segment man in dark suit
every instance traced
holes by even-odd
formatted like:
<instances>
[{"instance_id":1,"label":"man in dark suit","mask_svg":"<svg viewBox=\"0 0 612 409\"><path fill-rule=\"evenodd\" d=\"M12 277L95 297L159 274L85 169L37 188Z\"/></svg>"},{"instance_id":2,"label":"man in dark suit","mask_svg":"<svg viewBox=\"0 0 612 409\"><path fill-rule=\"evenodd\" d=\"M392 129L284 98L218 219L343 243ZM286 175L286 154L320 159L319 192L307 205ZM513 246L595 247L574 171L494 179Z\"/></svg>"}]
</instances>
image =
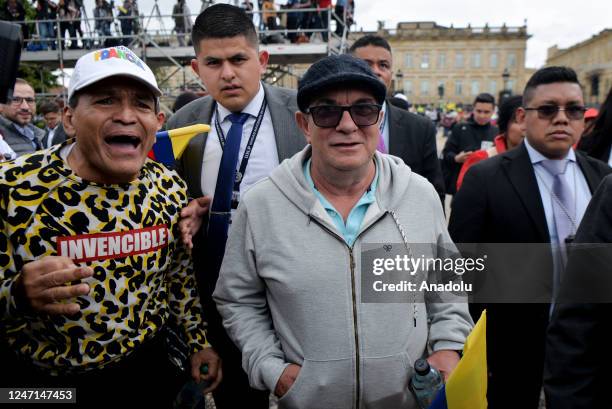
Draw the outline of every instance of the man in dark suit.
<instances>
[{"instance_id":1,"label":"man in dark suit","mask_svg":"<svg viewBox=\"0 0 612 409\"><path fill-rule=\"evenodd\" d=\"M452 206L449 229L452 239L458 243L551 243L552 248L564 248L566 240L574 235L593 192L610 169L604 164L573 150L572 146L583 132L585 111L582 91L574 71L565 67L547 67L536 72L528 82L523 94L523 107L517 109L516 117L527 135L521 146L475 165L468 172ZM487 355L489 374L488 400L490 408L537 408L541 391L544 357L545 333L550 311L550 304L487 304ZM549 281L553 290L564 258L551 256ZM561 169L558 173L549 169L557 166Z\"/></svg>"},{"instance_id":2,"label":"man in dark suit","mask_svg":"<svg viewBox=\"0 0 612 409\"><path fill-rule=\"evenodd\" d=\"M444 195L444 184L436 147L436 132L434 124L428 119L401 109L386 101L383 105L383 118L380 125L381 141L378 146L379 150L401 158L413 171L427 179L435 188L443 201ZM372 70L390 90L393 75L391 47L384 38L374 35L367 35L360 38L351 46L350 51L354 56L367 62Z\"/></svg>"},{"instance_id":3,"label":"man in dark suit","mask_svg":"<svg viewBox=\"0 0 612 409\"><path fill-rule=\"evenodd\" d=\"M60 106L56 102L48 101L41 104L40 109L42 115L45 121L45 129L44 127L45 135L42 141L43 148L48 148L54 145L63 143L67 138L62 122L62 114Z\"/></svg>"},{"instance_id":4,"label":"man in dark suit","mask_svg":"<svg viewBox=\"0 0 612 409\"><path fill-rule=\"evenodd\" d=\"M193 27L192 37L196 55L191 64L204 83L210 95L192 102L180 109L168 122L169 129L200 123L211 124L211 133L198 135L191 140L178 165L179 171L187 182L190 197L196 198L182 212L184 241L194 246L194 264L208 326L209 341L222 358L223 382L214 394L216 404L219 409L241 407L245 401L253 408L268 408L268 392L257 391L249 387L247 376L242 369L240 352L226 334L219 315L211 296L217 281L226 241L230 214L236 208L241 196L256 182L266 177L280 162L301 150L307 142L295 122L294 114L298 110L295 91L263 85L260 77L265 71L269 53L258 50L258 38L251 19L239 8L225 4L217 4L206 9L198 16Z\"/></svg>"},{"instance_id":5,"label":"man in dark suit","mask_svg":"<svg viewBox=\"0 0 612 409\"><path fill-rule=\"evenodd\" d=\"M610 407L609 398L609 371L612 366L612 357L607 351L612 333L612 256L610 249L612 241L612 175L603 180L591 201L576 235L575 246L571 251L567 269L562 282L562 296L565 289L569 303L558 303L552 316L548 331L546 350L546 363L544 381L547 409L602 409ZM577 287L581 293L576 293Z\"/></svg>"}]
</instances>

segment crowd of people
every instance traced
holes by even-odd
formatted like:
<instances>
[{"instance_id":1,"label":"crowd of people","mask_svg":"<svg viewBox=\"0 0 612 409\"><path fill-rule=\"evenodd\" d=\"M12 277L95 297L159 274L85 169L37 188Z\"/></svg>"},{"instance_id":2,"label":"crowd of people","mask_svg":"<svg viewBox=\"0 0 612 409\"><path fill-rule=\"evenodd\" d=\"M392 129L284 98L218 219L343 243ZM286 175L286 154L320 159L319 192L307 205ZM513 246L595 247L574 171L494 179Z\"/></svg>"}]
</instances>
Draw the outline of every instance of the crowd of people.
<instances>
[{"instance_id":1,"label":"crowd of people","mask_svg":"<svg viewBox=\"0 0 612 409\"><path fill-rule=\"evenodd\" d=\"M114 0L96 0L91 20L87 14L82 0L35 0L31 6L23 0L8 0L0 12L0 17L4 20L17 22L21 27L24 40L24 47L31 51L56 49L59 41L64 49L94 48L122 45L129 46L139 32L145 16L140 14L136 0L122 0L115 4ZM328 27L331 16L335 22L335 33L342 38L344 29L348 30L353 23L354 0L337 0L334 5L331 0L289 0L283 4L277 4L271 0L261 0L255 3L248 1L237 2L240 7L252 14L253 20L259 30L267 34L261 34L262 43L280 43L284 42L299 43L314 41L328 41ZM173 31L179 46L190 45L190 40L193 15L185 0L177 0L172 9L171 18L174 23ZM35 17L31 20L26 11L28 6L35 9ZM216 2L203 1L202 10Z\"/></svg>"},{"instance_id":2,"label":"crowd of people","mask_svg":"<svg viewBox=\"0 0 612 409\"><path fill-rule=\"evenodd\" d=\"M21 0L7 0L4 9L0 11L3 20L14 21L21 26L24 47L31 51L57 49L59 43L65 49L91 48L95 46L105 46L111 43L118 43L129 44L132 37L138 31L138 11L136 2L132 0L125 0L115 7L113 1L96 0L92 20L88 20L82 0L60 0L56 3L52 0L35 0L31 6L27 5ZM120 23L116 30L121 39L117 40L112 34L111 26L117 19ZM35 17L31 20L26 13L26 7L33 7L35 12ZM83 23L87 29L83 31Z\"/></svg>"},{"instance_id":3,"label":"crowd of people","mask_svg":"<svg viewBox=\"0 0 612 409\"><path fill-rule=\"evenodd\" d=\"M78 60L69 85L66 107L49 100L37 107L35 89L20 78L0 117L0 298L0 387L76 387L76 407L171 407L185 381L206 382L201 393L212 392L217 409L248 406L269 409L271 393L278 398L278 408L418 408L409 386L415 360L424 356L447 380L460 362L466 339L484 309L486 313L488 407L539 409L543 389L547 408L605 408L609 357L601 351L609 333L609 304L558 303L558 295L581 286L572 243L609 243L612 226L609 193L612 182L612 89L585 135L586 104L575 72L569 67L545 67L534 72L521 95L506 99L497 110L494 96L480 93L474 100L470 116L452 126L439 159L433 118L412 113L399 101L390 102L394 55L386 39L372 34L355 41L347 54L325 57L311 65L300 80L297 91L269 85L261 81L270 55L259 48L260 40L251 16L237 6L218 4L206 8L193 22L194 70L208 89L208 96L185 95L168 121L159 107L160 90L152 70L126 46L119 45L87 53ZM471 302L470 293L456 292L451 302L443 290L421 293L372 294L369 284L371 255L400 251L424 259L446 259L456 252L455 243L539 243L549 249L540 270L546 297L527 303ZM171 170L149 158L157 130L210 123L210 132L195 135ZM596 288L612 301L610 280L595 274L584 287ZM519 275L503 278L522 289L536 285ZM448 223L443 204L448 193L453 197ZM147 391L125 387L145 377ZM44 130L32 124L38 110L44 119ZM512 260L518 272L530 261ZM608 251L601 264L611 265ZM425 281L436 274L422 271Z\"/></svg>"}]
</instances>

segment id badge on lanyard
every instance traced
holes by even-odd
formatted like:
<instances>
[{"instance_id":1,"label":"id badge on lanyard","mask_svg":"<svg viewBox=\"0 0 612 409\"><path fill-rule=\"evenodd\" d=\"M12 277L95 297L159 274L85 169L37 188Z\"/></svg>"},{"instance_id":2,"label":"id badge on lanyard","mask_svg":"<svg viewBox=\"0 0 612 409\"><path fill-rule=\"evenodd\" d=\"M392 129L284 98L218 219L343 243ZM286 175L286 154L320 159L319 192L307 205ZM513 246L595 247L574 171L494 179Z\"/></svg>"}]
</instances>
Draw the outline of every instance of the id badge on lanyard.
<instances>
[{"instance_id":1,"label":"id badge on lanyard","mask_svg":"<svg viewBox=\"0 0 612 409\"><path fill-rule=\"evenodd\" d=\"M242 159L238 170L236 170L235 179L232 194L230 210L231 213L229 223L230 225L240 201L240 187L252 150L260 128L263 121L264 115L267 105L266 99L264 98L259 112L251 133ZM221 147L224 148L226 139L218 120L219 116L218 109L215 119L215 126Z\"/></svg>"}]
</instances>

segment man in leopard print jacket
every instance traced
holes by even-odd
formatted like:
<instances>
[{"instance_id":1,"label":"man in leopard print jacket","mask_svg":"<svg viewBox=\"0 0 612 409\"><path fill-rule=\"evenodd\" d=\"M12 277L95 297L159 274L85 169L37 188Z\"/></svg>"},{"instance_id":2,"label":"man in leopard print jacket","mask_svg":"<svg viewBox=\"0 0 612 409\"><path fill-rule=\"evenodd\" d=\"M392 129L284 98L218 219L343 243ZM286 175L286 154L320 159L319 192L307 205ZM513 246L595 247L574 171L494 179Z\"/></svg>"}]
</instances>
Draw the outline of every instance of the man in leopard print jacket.
<instances>
[{"instance_id":1,"label":"man in leopard print jacket","mask_svg":"<svg viewBox=\"0 0 612 409\"><path fill-rule=\"evenodd\" d=\"M178 238L179 211L187 202L186 186L176 173L146 158L164 118L157 99L161 93L150 69L126 47L117 47L91 52L78 60L69 88L69 102L64 114L64 127L76 137L58 146L31 154L0 165L0 343L2 368L0 387L76 387L76 402L83 407L101 407L113 404L119 407L169 407L182 379L167 358L166 327L176 328L189 347L191 376L195 381L208 380L210 391L220 382L219 359L207 342L190 256ZM137 392L127 387L137 381L145 381L147 389ZM206 363L209 369L207 375L199 373Z\"/></svg>"}]
</instances>

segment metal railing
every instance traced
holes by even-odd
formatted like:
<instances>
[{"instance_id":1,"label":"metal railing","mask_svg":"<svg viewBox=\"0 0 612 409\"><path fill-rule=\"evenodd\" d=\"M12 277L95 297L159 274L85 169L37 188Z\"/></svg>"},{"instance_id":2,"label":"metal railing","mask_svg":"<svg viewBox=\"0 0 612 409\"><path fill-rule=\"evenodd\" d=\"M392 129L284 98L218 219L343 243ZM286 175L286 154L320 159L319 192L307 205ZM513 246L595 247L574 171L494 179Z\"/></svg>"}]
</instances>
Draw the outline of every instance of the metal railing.
<instances>
[{"instance_id":1,"label":"metal railing","mask_svg":"<svg viewBox=\"0 0 612 409\"><path fill-rule=\"evenodd\" d=\"M45 58L59 66L63 78L64 69L71 68L66 66L66 53L76 49L93 49L116 45L124 45L135 51L143 60L147 59L147 48L154 48L170 65L175 67L174 71L158 81L161 89L175 75L182 72L184 85L187 77L190 84L197 84L205 91L205 86L197 75L171 54L178 47L190 47L185 50L185 56L192 57L190 24L185 24L185 31L177 31L175 19L194 21L198 14L161 14L157 2L148 16L142 14L123 16L113 14L107 17L88 18L86 13L82 11L83 18L70 19L57 17L53 20L29 20L14 23L27 24L34 28L29 32L34 33L30 38L24 40L24 47L29 54L46 51ZM348 28L343 25L338 30L338 22L342 20L332 9L305 8L303 9L282 9L273 11L261 10L247 13L260 18L256 26L261 44L290 44L317 43L326 45L327 54L339 54L346 51L347 45ZM270 68L274 75L264 76L264 80L273 77L275 83L281 75L293 75L292 70L285 66ZM41 24L51 25L52 30L47 26L46 32L52 32L53 36L41 38L40 31ZM274 14L273 25L263 21L263 15ZM162 105L163 110L169 110L168 106ZM168 89L166 94L175 94ZM70 63L75 60L73 54ZM65 36L67 30L69 35Z\"/></svg>"},{"instance_id":2,"label":"metal railing","mask_svg":"<svg viewBox=\"0 0 612 409\"><path fill-rule=\"evenodd\" d=\"M182 45L180 40L185 40L184 46L190 42L190 31L176 31L175 19L188 19L192 22L198 14L160 14L155 6L153 12L147 16L142 14L130 16L113 15L112 17L72 18L58 18L51 20L37 20L13 21L18 24L26 24L32 28L33 35L23 41L27 51L55 50L60 51L72 48L98 48L107 43L115 43L119 40L124 45L137 47L144 42L154 41L160 45L169 46ZM314 41L320 43L327 43L331 52L340 53L346 49L347 31L345 26L338 30L336 24L342 19L335 14L333 9L303 8L305 9L283 9L272 11L248 11L249 15L259 15L259 21L263 20L262 15L274 14L275 23L272 29L267 23L259 22L258 33L263 44L273 41L298 43ZM288 28L287 22L293 20L297 23L295 28ZM41 37L40 31L52 32L53 36ZM53 28L41 30L41 25ZM64 36L67 30L70 35ZM172 29L165 28L173 25Z\"/></svg>"}]
</instances>

